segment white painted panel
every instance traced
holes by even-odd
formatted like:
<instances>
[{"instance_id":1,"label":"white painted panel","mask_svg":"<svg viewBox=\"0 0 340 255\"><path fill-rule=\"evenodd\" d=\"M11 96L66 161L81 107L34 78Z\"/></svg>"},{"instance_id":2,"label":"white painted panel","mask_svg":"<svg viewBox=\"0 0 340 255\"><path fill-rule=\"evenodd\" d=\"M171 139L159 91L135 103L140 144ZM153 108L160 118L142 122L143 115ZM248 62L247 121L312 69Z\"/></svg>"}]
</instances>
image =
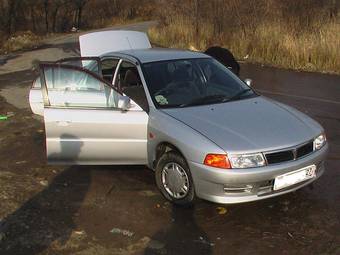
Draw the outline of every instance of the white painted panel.
<instances>
[{"instance_id":1,"label":"white painted panel","mask_svg":"<svg viewBox=\"0 0 340 255\"><path fill-rule=\"evenodd\" d=\"M82 57L91 56L100 56L104 54L109 52L126 50L133 49L146 49L151 48L151 45L147 35L143 32L131 31L126 31L119 30L115 31L107 31L95 32L79 36L80 49Z\"/></svg>"},{"instance_id":2,"label":"white painted panel","mask_svg":"<svg viewBox=\"0 0 340 255\"><path fill-rule=\"evenodd\" d=\"M40 88L32 88L29 93L29 99L30 107L33 113L39 115L43 116L44 110L44 105L43 100L42 93Z\"/></svg>"},{"instance_id":3,"label":"white painted panel","mask_svg":"<svg viewBox=\"0 0 340 255\"><path fill-rule=\"evenodd\" d=\"M70 109L64 108L62 109L44 108L44 116L46 132L47 157L50 164L95 164L99 165L112 164L147 164L147 131L148 115L142 111L129 111L123 112L118 110L94 109Z\"/></svg>"}]
</instances>

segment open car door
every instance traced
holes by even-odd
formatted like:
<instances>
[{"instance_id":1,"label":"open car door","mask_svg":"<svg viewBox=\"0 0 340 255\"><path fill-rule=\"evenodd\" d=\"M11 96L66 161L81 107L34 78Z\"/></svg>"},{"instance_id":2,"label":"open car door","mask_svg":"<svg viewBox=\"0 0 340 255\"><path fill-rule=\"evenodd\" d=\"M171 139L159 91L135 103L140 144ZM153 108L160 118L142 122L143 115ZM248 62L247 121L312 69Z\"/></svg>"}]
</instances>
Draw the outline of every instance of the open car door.
<instances>
[{"instance_id":1,"label":"open car door","mask_svg":"<svg viewBox=\"0 0 340 255\"><path fill-rule=\"evenodd\" d=\"M44 106L44 117L46 134L47 156L49 163L62 164L147 164L147 129L148 115L138 106L123 110L118 107L119 103L123 96L108 83L95 73L78 66L56 63L46 63L40 65L40 76Z\"/></svg>"}]
</instances>

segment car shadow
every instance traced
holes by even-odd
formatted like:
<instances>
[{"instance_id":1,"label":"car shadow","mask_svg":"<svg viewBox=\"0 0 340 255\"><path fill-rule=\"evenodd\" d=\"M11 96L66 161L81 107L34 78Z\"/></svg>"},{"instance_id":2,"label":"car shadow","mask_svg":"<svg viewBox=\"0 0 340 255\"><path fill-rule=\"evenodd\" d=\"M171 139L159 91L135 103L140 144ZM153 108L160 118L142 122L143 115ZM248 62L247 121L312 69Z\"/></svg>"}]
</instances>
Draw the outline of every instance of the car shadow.
<instances>
[{"instance_id":1,"label":"car shadow","mask_svg":"<svg viewBox=\"0 0 340 255\"><path fill-rule=\"evenodd\" d=\"M90 169L83 167L69 167L60 174L43 190L30 199L14 212L1 221L0 230L1 239L0 244L0 254L37 254L49 247L53 241L58 241L64 243L68 240L72 231L76 226L73 221L73 217L79 209L90 185Z\"/></svg>"},{"instance_id":2,"label":"car shadow","mask_svg":"<svg viewBox=\"0 0 340 255\"><path fill-rule=\"evenodd\" d=\"M195 217L195 207L181 207L173 205L171 214L172 218L172 223L168 226L161 230L152 237L150 243L148 247L144 253L145 255L164 254L171 254L175 255L180 254L212 254L212 247L213 245L210 241L206 233L200 228L196 222Z\"/></svg>"},{"instance_id":3,"label":"car shadow","mask_svg":"<svg viewBox=\"0 0 340 255\"><path fill-rule=\"evenodd\" d=\"M89 167L73 166L67 168L54 178L45 189L35 195L14 212L10 214L0 222L0 254L13 254L17 255L24 254L38 254L52 245L52 243L57 242L62 245L66 243L76 226L74 218L81 206L87 193L91 180L91 171ZM72 151L66 148L62 144L59 155L64 155L65 151L71 153L73 157L77 157L81 150L81 143L78 143L78 148L72 147ZM77 139L64 133L63 137ZM58 157L57 152L55 157Z\"/></svg>"},{"instance_id":4,"label":"car shadow","mask_svg":"<svg viewBox=\"0 0 340 255\"><path fill-rule=\"evenodd\" d=\"M41 191L32 197L16 210L0 221L0 254L39 254L50 249L59 250L69 246L77 229L77 223L82 216L81 210L93 179L93 171L104 171L103 177L106 171L115 171L115 180L110 189L105 191L107 196L117 190L122 191L127 184L129 191L133 190L133 185L128 183L141 182L143 191L153 184L152 174L148 172L145 176L140 174L143 167L139 166L129 167L116 166L116 167L109 166L97 168L93 166L71 166L61 172ZM167 227L163 228L151 238L150 246L143 253L148 254L164 254L164 250L169 254L188 254L212 254L212 246L206 234L197 224L195 218L195 208L183 208L171 205L171 217L172 221ZM76 160L81 152L83 144L79 141L78 145L68 146L64 143L60 144L60 151L49 156L56 159L66 155ZM62 139L79 139L68 134L62 134ZM161 250L157 246L157 242L162 244ZM108 178L106 182L110 182L114 179ZM126 170L130 170L127 174Z\"/></svg>"}]
</instances>

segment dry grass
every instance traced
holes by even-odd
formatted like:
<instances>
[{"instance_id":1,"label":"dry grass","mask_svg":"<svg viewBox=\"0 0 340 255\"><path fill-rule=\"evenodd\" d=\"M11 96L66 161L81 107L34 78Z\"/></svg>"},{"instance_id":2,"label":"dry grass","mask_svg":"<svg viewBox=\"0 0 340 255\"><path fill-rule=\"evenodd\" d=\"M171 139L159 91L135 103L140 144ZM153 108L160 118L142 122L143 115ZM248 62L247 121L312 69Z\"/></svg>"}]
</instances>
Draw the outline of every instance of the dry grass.
<instances>
[{"instance_id":1,"label":"dry grass","mask_svg":"<svg viewBox=\"0 0 340 255\"><path fill-rule=\"evenodd\" d=\"M200 26L199 34L197 37L191 21L178 17L175 22L162 26L151 28L149 32L150 39L157 44L169 47L184 48L190 48L190 46L203 50L212 45L221 45L230 49L235 54L238 59L246 59L251 62L255 62L293 69L334 73L340 73L340 23L335 21L326 23L321 22L316 25L317 29L302 29L298 32L290 27L287 23L278 21L272 22L264 22L260 24L254 29L246 28L242 30L227 31L222 33L218 36L214 36L212 24L206 23Z\"/></svg>"},{"instance_id":2,"label":"dry grass","mask_svg":"<svg viewBox=\"0 0 340 255\"><path fill-rule=\"evenodd\" d=\"M0 50L0 53L6 53L20 50L25 49L30 49L38 47L41 43L42 39L42 37L36 35L30 31L27 31L23 32L17 33L2 43Z\"/></svg>"},{"instance_id":3,"label":"dry grass","mask_svg":"<svg viewBox=\"0 0 340 255\"><path fill-rule=\"evenodd\" d=\"M117 17L106 18L94 20L93 21L91 24L91 28L95 28L96 29L108 27L115 26L127 25L140 22L145 21L145 19L138 17L131 19L129 19L122 17L117 16Z\"/></svg>"}]
</instances>

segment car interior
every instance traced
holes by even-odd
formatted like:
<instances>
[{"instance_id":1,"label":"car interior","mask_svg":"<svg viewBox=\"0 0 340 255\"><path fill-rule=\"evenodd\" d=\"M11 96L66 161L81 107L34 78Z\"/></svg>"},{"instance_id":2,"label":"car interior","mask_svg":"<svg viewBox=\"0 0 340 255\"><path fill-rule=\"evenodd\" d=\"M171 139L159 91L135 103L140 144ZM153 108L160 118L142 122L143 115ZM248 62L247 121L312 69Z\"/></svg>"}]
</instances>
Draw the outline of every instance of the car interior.
<instances>
[{"instance_id":1,"label":"car interior","mask_svg":"<svg viewBox=\"0 0 340 255\"><path fill-rule=\"evenodd\" d=\"M120 67L118 75L118 87L123 93L129 97L143 109L143 110L148 111L149 108L146 96L142 82L138 73L137 67L131 63L125 61L124 60L120 66Z\"/></svg>"},{"instance_id":2,"label":"car interior","mask_svg":"<svg viewBox=\"0 0 340 255\"><path fill-rule=\"evenodd\" d=\"M212 95L226 95L227 97L236 93L240 89L240 85L227 73L219 68L219 66L207 59L204 59L197 61L197 64L189 60L184 60L172 61L154 64L149 64L143 65L146 71L149 89L154 98L159 105L181 105L199 98Z\"/></svg>"},{"instance_id":3,"label":"car interior","mask_svg":"<svg viewBox=\"0 0 340 255\"><path fill-rule=\"evenodd\" d=\"M111 84L112 84L113 80L113 77L116 70L117 66L119 62L119 59L107 58L108 59L104 59L101 61L102 75L103 79L104 79Z\"/></svg>"}]
</instances>

